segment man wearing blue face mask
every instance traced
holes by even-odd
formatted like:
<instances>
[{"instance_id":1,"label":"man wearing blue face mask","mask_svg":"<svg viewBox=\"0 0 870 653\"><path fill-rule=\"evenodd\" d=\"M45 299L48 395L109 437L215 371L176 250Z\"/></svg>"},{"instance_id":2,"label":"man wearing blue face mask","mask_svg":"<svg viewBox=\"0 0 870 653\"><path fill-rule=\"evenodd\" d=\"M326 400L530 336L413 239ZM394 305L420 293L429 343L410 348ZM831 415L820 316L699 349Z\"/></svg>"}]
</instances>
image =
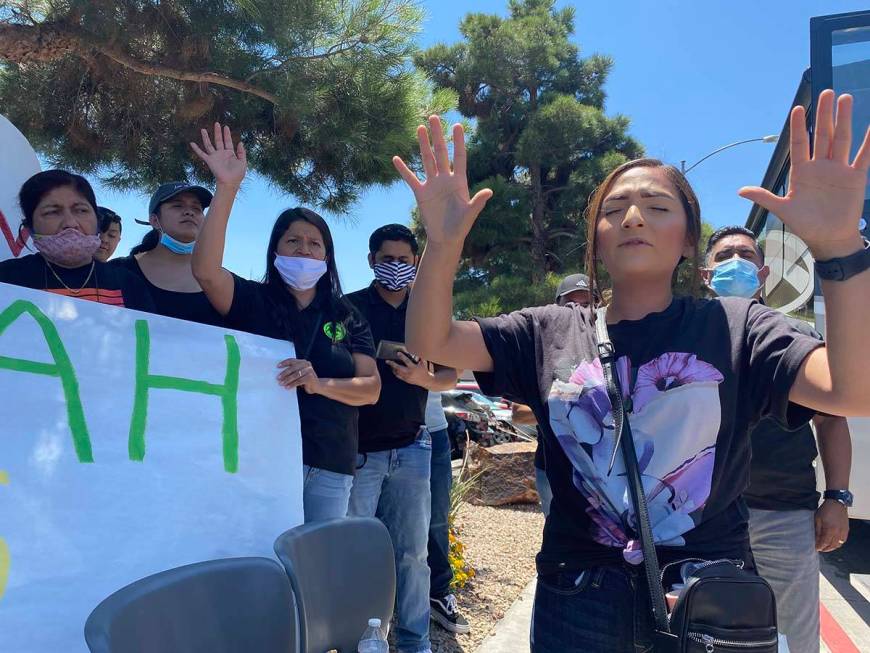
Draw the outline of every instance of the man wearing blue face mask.
<instances>
[{"instance_id":1,"label":"man wearing blue face mask","mask_svg":"<svg viewBox=\"0 0 870 653\"><path fill-rule=\"evenodd\" d=\"M369 239L369 263L376 279L370 286L346 296L369 323L377 353L382 386L380 397L375 405L361 407L359 413L359 455L350 499L349 516L379 517L389 529L395 550L397 581L396 647L400 653L426 653L431 651L429 636L430 606L430 570L427 563L431 502L430 482L432 442L424 424L428 392L453 389L457 378L456 370L429 365L404 349L406 311L418 261L418 244L412 232L403 225L391 224L378 228ZM432 601L431 610L439 610L439 622L457 632L463 622L451 594Z\"/></svg>"},{"instance_id":2,"label":"man wearing blue face mask","mask_svg":"<svg viewBox=\"0 0 870 653\"><path fill-rule=\"evenodd\" d=\"M812 420L818 440L818 450L809 423L793 431L787 431L770 417L758 423L750 435L753 449L750 486L743 495L750 509L750 541L758 571L771 585L776 596L779 629L787 638L791 653L817 653L819 649L819 571L818 552L834 551L846 541L849 527L847 509L853 498L848 490L851 459L851 439L845 418L817 414ZM761 300L762 290L770 271L764 262L764 253L751 231L739 226L729 226L716 231L709 239L706 251L706 268L700 272L708 288L719 297L738 297ZM813 463L818 452L821 456L827 488L820 507ZM803 321L793 320L794 326L803 333L820 339L819 334Z\"/></svg>"}]
</instances>

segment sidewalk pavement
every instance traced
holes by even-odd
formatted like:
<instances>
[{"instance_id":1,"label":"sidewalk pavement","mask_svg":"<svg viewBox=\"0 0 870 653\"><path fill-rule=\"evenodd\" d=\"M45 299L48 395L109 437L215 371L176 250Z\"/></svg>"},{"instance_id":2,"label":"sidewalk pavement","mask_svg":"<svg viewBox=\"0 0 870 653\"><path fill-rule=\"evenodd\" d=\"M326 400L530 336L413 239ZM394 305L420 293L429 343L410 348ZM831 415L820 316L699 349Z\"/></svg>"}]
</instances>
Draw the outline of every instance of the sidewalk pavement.
<instances>
[{"instance_id":1,"label":"sidewalk pavement","mask_svg":"<svg viewBox=\"0 0 870 653\"><path fill-rule=\"evenodd\" d=\"M536 583L537 579L535 577L526 587L502 619L496 626L494 631L483 640L474 653L529 653L530 647L529 641L531 617Z\"/></svg>"},{"instance_id":2,"label":"sidewalk pavement","mask_svg":"<svg viewBox=\"0 0 870 653\"><path fill-rule=\"evenodd\" d=\"M820 644L820 653L857 653L870 650L870 628L854 607L854 599L844 587L837 588L822 574L820 580L822 638ZM492 632L481 643L474 653L529 653L529 636L536 579L533 579L524 590ZM870 594L870 576L851 578L851 590L857 594Z\"/></svg>"}]
</instances>

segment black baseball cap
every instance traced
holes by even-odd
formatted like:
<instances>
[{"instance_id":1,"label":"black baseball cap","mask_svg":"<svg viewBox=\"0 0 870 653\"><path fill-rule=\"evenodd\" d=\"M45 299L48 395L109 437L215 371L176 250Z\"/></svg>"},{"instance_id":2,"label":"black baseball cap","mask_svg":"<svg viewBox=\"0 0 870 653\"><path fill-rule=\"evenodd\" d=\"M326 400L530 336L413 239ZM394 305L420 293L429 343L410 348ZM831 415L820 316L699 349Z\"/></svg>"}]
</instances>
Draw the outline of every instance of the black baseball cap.
<instances>
[{"instance_id":1,"label":"black baseball cap","mask_svg":"<svg viewBox=\"0 0 870 653\"><path fill-rule=\"evenodd\" d=\"M192 185L185 182L176 181L163 184L161 184L151 197L149 204L149 215L156 214L160 204L164 203L176 195L187 192L194 193L199 199L202 204L203 209L208 207L213 197L212 193L205 188L197 185Z\"/></svg>"},{"instance_id":2,"label":"black baseball cap","mask_svg":"<svg viewBox=\"0 0 870 653\"><path fill-rule=\"evenodd\" d=\"M587 275L583 274L573 274L565 277L561 282L558 287L556 295L556 302L565 295L575 291L580 291L584 290L589 291L591 290L590 281Z\"/></svg>"}]
</instances>

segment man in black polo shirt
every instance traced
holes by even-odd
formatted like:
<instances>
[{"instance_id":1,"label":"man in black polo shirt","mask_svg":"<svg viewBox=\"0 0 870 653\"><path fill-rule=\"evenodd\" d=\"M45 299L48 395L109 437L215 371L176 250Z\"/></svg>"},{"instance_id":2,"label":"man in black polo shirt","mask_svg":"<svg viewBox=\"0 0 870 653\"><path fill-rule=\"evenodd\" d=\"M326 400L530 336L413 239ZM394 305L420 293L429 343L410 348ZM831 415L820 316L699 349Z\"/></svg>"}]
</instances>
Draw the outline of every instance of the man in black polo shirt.
<instances>
[{"instance_id":1,"label":"man in black polo shirt","mask_svg":"<svg viewBox=\"0 0 870 653\"><path fill-rule=\"evenodd\" d=\"M430 486L431 440L425 428L425 409L429 390L440 391L455 387L457 375L455 370L437 367L432 371L427 363L403 352L396 355L399 360L385 360L387 347L382 347L377 361L382 383L380 398L375 405L361 407L359 415L359 457L350 500L349 516L376 516L382 520L391 534L397 565L397 624L395 630L397 650L401 653L426 653L431 651L429 636L430 604L430 572L427 562L427 548L431 506ZM379 228L371 235L369 261L376 279L369 287L346 296L369 322L376 349L385 341L403 344L408 297L416 272L418 245L411 231L402 225L392 224Z\"/></svg>"},{"instance_id":2,"label":"man in black polo shirt","mask_svg":"<svg viewBox=\"0 0 870 653\"><path fill-rule=\"evenodd\" d=\"M819 653L819 562L817 552L833 551L844 543L849 533L847 507L851 505L852 496L848 489L851 461L851 439L845 418L817 414L812 420L815 427L827 486L824 502L820 506L813 463L817 455L816 442L809 422L794 431L787 431L771 417L760 421L751 432L752 454L750 486L743 495L750 509L750 541L758 572L771 584L776 597L779 629L786 636L791 653ZM709 238L706 254L706 269L702 271L706 283L716 295L760 299L764 282L770 272L764 262L764 254L751 231L737 225L719 229ZM796 328L807 336L821 337L804 321L791 320Z\"/></svg>"}]
</instances>

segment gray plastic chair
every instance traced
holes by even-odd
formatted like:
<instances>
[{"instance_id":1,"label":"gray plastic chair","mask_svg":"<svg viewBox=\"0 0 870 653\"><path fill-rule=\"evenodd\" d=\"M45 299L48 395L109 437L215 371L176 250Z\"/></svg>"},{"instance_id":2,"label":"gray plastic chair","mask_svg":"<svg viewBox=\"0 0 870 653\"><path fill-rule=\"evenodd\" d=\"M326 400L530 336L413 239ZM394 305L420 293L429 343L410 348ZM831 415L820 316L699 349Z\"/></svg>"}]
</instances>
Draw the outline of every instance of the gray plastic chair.
<instances>
[{"instance_id":1,"label":"gray plastic chair","mask_svg":"<svg viewBox=\"0 0 870 653\"><path fill-rule=\"evenodd\" d=\"M301 653L322 653L331 649L344 653L354 652L370 618L380 618L383 626L387 627L393 612L396 590L395 560L390 536L386 528L379 520L370 518L348 518L309 523L283 533L275 542L275 552L287 571L297 604Z\"/></svg>"},{"instance_id":2,"label":"gray plastic chair","mask_svg":"<svg viewBox=\"0 0 870 653\"><path fill-rule=\"evenodd\" d=\"M93 610L85 624L85 640L92 653L271 653L295 653L296 626L291 589L285 572L275 560L257 557L247 557L207 561L171 569L139 580L110 595Z\"/></svg>"}]
</instances>

